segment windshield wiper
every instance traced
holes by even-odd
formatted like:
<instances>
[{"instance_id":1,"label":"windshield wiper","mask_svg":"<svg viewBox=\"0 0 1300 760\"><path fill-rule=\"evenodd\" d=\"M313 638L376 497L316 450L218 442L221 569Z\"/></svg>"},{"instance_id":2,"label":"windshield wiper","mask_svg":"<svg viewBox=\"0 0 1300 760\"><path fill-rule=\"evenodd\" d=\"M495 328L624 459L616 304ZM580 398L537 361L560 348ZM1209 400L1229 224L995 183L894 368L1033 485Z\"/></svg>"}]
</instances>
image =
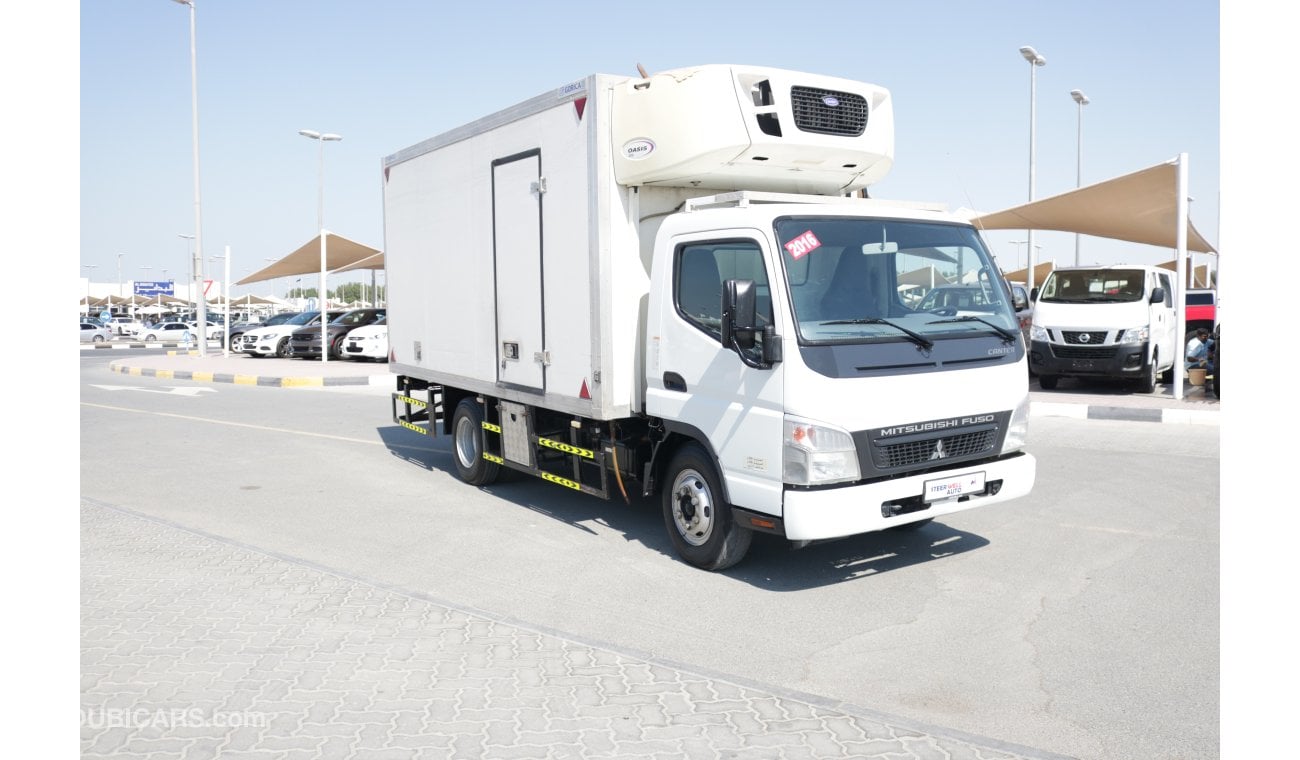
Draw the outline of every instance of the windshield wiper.
<instances>
[{"instance_id":1,"label":"windshield wiper","mask_svg":"<svg viewBox=\"0 0 1300 760\"><path fill-rule=\"evenodd\" d=\"M896 329L905 334L911 342L927 350L932 349L934 345L932 341L917 333L893 322L879 318L857 318L859 319L823 321L820 325L846 325L869 324L882 324Z\"/></svg>"},{"instance_id":2,"label":"windshield wiper","mask_svg":"<svg viewBox=\"0 0 1300 760\"><path fill-rule=\"evenodd\" d=\"M938 320L929 322L926 324L938 324L953 323L977 321L987 325L1000 335L1006 342L1013 342L1016 336L1013 332L980 317L971 315L967 315L950 319Z\"/></svg>"}]
</instances>

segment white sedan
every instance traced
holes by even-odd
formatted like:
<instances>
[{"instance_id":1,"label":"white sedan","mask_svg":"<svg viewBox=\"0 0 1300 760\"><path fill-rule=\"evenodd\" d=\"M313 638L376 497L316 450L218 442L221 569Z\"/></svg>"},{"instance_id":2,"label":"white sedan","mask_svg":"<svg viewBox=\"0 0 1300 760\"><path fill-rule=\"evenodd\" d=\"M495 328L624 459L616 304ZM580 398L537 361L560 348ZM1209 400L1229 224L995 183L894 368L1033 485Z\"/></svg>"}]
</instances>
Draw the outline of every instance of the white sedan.
<instances>
[{"instance_id":1,"label":"white sedan","mask_svg":"<svg viewBox=\"0 0 1300 760\"><path fill-rule=\"evenodd\" d=\"M356 328L347 333L341 348L341 354L343 358L359 360L366 359L381 361L388 361L389 355L388 328L385 320L381 320L375 323Z\"/></svg>"},{"instance_id":2,"label":"white sedan","mask_svg":"<svg viewBox=\"0 0 1300 760\"><path fill-rule=\"evenodd\" d=\"M187 339L193 341L197 339L197 334L194 328L184 322L170 321L147 327L137 333L138 338L147 342L164 341L168 342L172 341L183 342Z\"/></svg>"},{"instance_id":3,"label":"white sedan","mask_svg":"<svg viewBox=\"0 0 1300 760\"><path fill-rule=\"evenodd\" d=\"M82 319L80 323L81 342L88 342L99 343L111 340L113 330L95 321Z\"/></svg>"}]
</instances>

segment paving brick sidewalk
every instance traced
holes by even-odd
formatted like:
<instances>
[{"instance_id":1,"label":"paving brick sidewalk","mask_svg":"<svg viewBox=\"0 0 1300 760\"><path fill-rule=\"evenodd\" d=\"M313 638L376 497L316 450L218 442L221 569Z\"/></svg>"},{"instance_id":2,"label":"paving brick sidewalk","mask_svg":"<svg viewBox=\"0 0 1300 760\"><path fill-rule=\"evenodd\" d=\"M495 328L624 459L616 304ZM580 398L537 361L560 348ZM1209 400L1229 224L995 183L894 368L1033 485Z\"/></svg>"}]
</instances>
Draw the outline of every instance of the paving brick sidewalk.
<instances>
[{"instance_id":1,"label":"paving brick sidewalk","mask_svg":"<svg viewBox=\"0 0 1300 760\"><path fill-rule=\"evenodd\" d=\"M82 501L82 749L84 758L247 758L295 760L342 758L915 758L979 759L1045 757L1025 749L955 734L904 728L840 705L707 675L503 621L268 554L96 503Z\"/></svg>"}]
</instances>

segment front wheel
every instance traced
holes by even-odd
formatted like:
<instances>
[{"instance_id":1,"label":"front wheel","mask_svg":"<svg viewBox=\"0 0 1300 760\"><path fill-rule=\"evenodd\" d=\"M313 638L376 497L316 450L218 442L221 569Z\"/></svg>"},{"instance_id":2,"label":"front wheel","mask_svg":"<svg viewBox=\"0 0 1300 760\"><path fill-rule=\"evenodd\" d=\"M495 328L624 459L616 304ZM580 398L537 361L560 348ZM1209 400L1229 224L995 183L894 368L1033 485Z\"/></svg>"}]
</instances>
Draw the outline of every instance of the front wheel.
<instances>
[{"instance_id":1,"label":"front wheel","mask_svg":"<svg viewBox=\"0 0 1300 760\"><path fill-rule=\"evenodd\" d=\"M152 342L157 340L157 336L153 334L148 334L143 341Z\"/></svg>"},{"instance_id":2,"label":"front wheel","mask_svg":"<svg viewBox=\"0 0 1300 760\"><path fill-rule=\"evenodd\" d=\"M724 499L719 478L710 456L695 442L682 447L673 457L668 468L666 481L672 485L663 492L663 515L670 537L679 556L689 564L707 570L720 570L733 566L743 558L752 540L752 532L736 523L731 509Z\"/></svg>"},{"instance_id":3,"label":"front wheel","mask_svg":"<svg viewBox=\"0 0 1300 760\"><path fill-rule=\"evenodd\" d=\"M453 439L453 458L458 475L462 481L475 486L489 485L498 479L501 469L500 464L484 459L484 433L482 425L484 418L482 410L473 398L465 398L460 401L455 410L452 423Z\"/></svg>"},{"instance_id":4,"label":"front wheel","mask_svg":"<svg viewBox=\"0 0 1300 760\"><path fill-rule=\"evenodd\" d=\"M1138 388L1139 392L1148 394L1155 392L1158 381L1158 354L1153 354L1149 365L1145 368L1143 377L1138 381Z\"/></svg>"},{"instance_id":5,"label":"front wheel","mask_svg":"<svg viewBox=\"0 0 1300 760\"><path fill-rule=\"evenodd\" d=\"M278 343L276 347L275 354L277 358L289 358L289 338L284 336Z\"/></svg>"},{"instance_id":6,"label":"front wheel","mask_svg":"<svg viewBox=\"0 0 1300 760\"><path fill-rule=\"evenodd\" d=\"M106 339L101 335L94 335L93 338L93 342L98 343L102 343Z\"/></svg>"}]
</instances>

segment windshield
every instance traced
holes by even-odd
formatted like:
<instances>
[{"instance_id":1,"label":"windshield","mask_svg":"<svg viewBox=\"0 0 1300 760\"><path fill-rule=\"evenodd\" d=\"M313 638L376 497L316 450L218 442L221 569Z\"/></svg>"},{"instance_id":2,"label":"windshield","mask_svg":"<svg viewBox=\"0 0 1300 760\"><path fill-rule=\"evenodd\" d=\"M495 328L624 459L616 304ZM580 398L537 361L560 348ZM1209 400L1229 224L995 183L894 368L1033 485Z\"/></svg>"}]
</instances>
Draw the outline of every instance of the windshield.
<instances>
[{"instance_id":1,"label":"windshield","mask_svg":"<svg viewBox=\"0 0 1300 760\"><path fill-rule=\"evenodd\" d=\"M368 310L360 310L345 313L332 320L331 324L343 326L367 324L372 321L375 316L375 312Z\"/></svg>"},{"instance_id":2,"label":"windshield","mask_svg":"<svg viewBox=\"0 0 1300 760\"><path fill-rule=\"evenodd\" d=\"M292 325L304 325L320 317L319 312L304 312L294 316L283 324Z\"/></svg>"},{"instance_id":3,"label":"windshield","mask_svg":"<svg viewBox=\"0 0 1300 760\"><path fill-rule=\"evenodd\" d=\"M776 233L783 250L783 262L801 341L815 343L910 341L920 344L972 334L1018 330L1007 285L972 226L903 220L847 218L788 217L776 221Z\"/></svg>"},{"instance_id":4,"label":"windshield","mask_svg":"<svg viewBox=\"0 0 1300 760\"><path fill-rule=\"evenodd\" d=\"M270 326L293 322L290 321L302 314L289 312L287 313L281 313L273 315L264 322L264 326Z\"/></svg>"},{"instance_id":5,"label":"windshield","mask_svg":"<svg viewBox=\"0 0 1300 760\"><path fill-rule=\"evenodd\" d=\"M1040 301L1067 303L1108 302L1135 302L1143 299L1146 274L1143 270L1115 269L1098 269L1094 270L1058 270L1049 275L1040 292Z\"/></svg>"}]
</instances>

